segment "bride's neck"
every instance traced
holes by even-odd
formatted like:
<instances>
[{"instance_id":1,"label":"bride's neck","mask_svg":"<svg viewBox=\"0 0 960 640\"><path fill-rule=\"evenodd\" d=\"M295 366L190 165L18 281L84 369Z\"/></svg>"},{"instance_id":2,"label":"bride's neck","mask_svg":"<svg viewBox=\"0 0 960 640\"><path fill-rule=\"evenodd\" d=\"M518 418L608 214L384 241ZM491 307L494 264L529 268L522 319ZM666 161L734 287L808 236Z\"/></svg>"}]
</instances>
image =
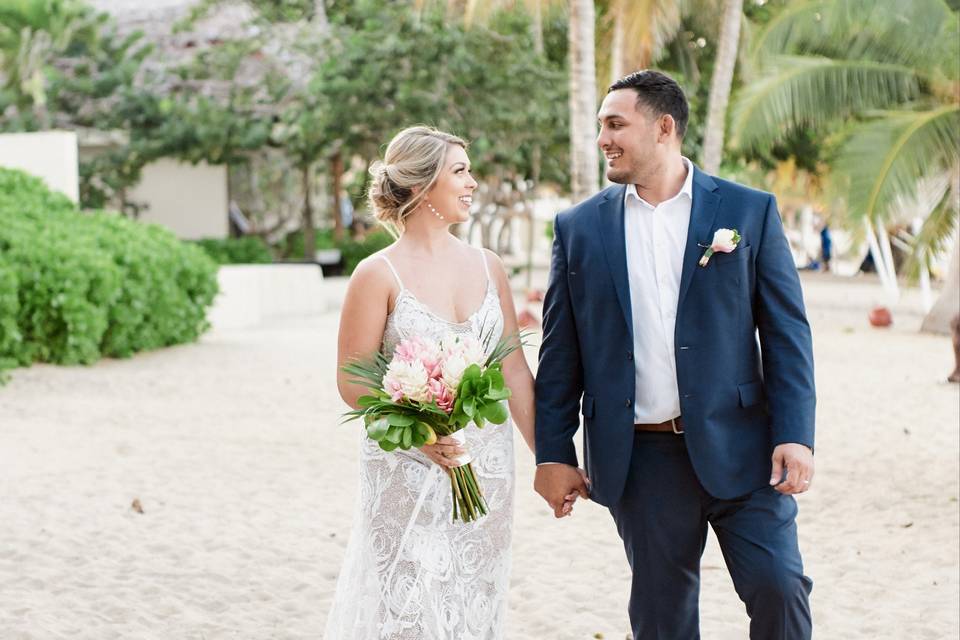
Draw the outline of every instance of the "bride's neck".
<instances>
[{"instance_id":1,"label":"bride's neck","mask_svg":"<svg viewBox=\"0 0 960 640\"><path fill-rule=\"evenodd\" d=\"M413 253L428 257L438 255L448 251L459 241L450 233L448 225L412 224L405 229L398 240L398 245L404 246Z\"/></svg>"}]
</instances>

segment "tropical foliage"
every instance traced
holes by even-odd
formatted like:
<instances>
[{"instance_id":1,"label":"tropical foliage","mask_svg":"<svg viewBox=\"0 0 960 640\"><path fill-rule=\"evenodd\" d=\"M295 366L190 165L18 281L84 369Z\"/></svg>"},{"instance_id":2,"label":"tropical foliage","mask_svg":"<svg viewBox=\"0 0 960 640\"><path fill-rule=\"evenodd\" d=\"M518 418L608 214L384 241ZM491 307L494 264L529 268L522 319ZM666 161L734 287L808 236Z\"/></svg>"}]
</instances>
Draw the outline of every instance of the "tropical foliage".
<instances>
[{"instance_id":1,"label":"tropical foliage","mask_svg":"<svg viewBox=\"0 0 960 640\"><path fill-rule=\"evenodd\" d=\"M907 3L891 0L809 0L789 4L756 38L751 55L761 74L740 95L733 118L734 141L739 147L765 150L803 130L822 136L828 146L835 190L844 196L849 227L862 230L866 221L881 225L893 220L900 200L915 197L921 180L954 171L960 166L960 35L958 13L941 0L918 0ZM928 256L939 248L954 228L957 213L945 189L942 198L929 214L914 246Z\"/></svg>"}]
</instances>

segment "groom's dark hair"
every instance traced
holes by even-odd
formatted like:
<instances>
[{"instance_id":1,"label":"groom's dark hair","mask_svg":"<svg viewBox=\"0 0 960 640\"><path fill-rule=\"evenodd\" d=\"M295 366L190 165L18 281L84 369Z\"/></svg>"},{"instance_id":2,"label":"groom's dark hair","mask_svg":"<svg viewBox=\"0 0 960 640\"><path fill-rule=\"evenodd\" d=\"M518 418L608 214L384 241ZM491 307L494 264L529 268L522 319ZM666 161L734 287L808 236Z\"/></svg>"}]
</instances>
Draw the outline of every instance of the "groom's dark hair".
<instances>
[{"instance_id":1,"label":"groom's dark hair","mask_svg":"<svg viewBox=\"0 0 960 640\"><path fill-rule=\"evenodd\" d=\"M638 110L645 108L653 112L656 117L666 114L671 115L676 124L676 130L678 137L682 139L685 133L689 115L689 108L685 95L678 83L665 74L652 70L642 70L630 74L613 83L608 89L608 93L623 89L633 89L638 94L636 106Z\"/></svg>"}]
</instances>

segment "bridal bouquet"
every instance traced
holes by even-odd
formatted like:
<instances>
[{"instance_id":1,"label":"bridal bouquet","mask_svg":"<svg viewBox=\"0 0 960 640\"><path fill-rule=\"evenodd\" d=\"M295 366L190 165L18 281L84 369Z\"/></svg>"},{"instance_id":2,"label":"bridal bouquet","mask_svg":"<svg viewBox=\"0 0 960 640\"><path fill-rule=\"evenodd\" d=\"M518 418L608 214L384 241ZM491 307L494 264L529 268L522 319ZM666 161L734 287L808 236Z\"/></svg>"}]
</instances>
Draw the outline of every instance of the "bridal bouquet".
<instances>
[{"instance_id":1,"label":"bridal bouquet","mask_svg":"<svg viewBox=\"0 0 960 640\"><path fill-rule=\"evenodd\" d=\"M372 392L358 399L359 409L345 413L345 420L363 418L368 438L377 442L383 450L407 449L435 443L438 436L451 436L462 444L465 438L461 431L471 422L482 428L486 423L503 424L508 418L505 402L512 394L505 384L501 368L503 359L522 345L522 339L504 339L497 344L490 355L486 355L482 343L472 336L455 335L451 333L438 342L418 337L407 338L397 345L390 361L380 352L368 361L354 361L344 366L343 370L354 377L353 382L367 387ZM462 465L447 470L451 480L453 500L453 520L472 521L487 514L487 507L470 462L470 456L465 454L456 460Z\"/></svg>"}]
</instances>

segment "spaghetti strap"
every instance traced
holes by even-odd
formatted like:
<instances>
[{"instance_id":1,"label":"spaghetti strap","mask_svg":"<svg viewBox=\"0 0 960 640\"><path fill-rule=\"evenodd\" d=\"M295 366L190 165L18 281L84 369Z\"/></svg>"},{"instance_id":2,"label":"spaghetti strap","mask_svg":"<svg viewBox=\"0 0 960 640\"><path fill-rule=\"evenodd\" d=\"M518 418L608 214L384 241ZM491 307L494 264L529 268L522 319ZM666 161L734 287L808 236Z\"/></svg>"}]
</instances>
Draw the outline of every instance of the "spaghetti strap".
<instances>
[{"instance_id":1,"label":"spaghetti strap","mask_svg":"<svg viewBox=\"0 0 960 640\"><path fill-rule=\"evenodd\" d=\"M492 283L492 280L486 255L482 248L477 250L480 252L487 280L487 284L488 288Z\"/></svg>"},{"instance_id":2,"label":"spaghetti strap","mask_svg":"<svg viewBox=\"0 0 960 640\"><path fill-rule=\"evenodd\" d=\"M405 288L395 268L391 262L386 255L381 254L379 257L386 263L393 274L401 290L404 290Z\"/></svg>"}]
</instances>

